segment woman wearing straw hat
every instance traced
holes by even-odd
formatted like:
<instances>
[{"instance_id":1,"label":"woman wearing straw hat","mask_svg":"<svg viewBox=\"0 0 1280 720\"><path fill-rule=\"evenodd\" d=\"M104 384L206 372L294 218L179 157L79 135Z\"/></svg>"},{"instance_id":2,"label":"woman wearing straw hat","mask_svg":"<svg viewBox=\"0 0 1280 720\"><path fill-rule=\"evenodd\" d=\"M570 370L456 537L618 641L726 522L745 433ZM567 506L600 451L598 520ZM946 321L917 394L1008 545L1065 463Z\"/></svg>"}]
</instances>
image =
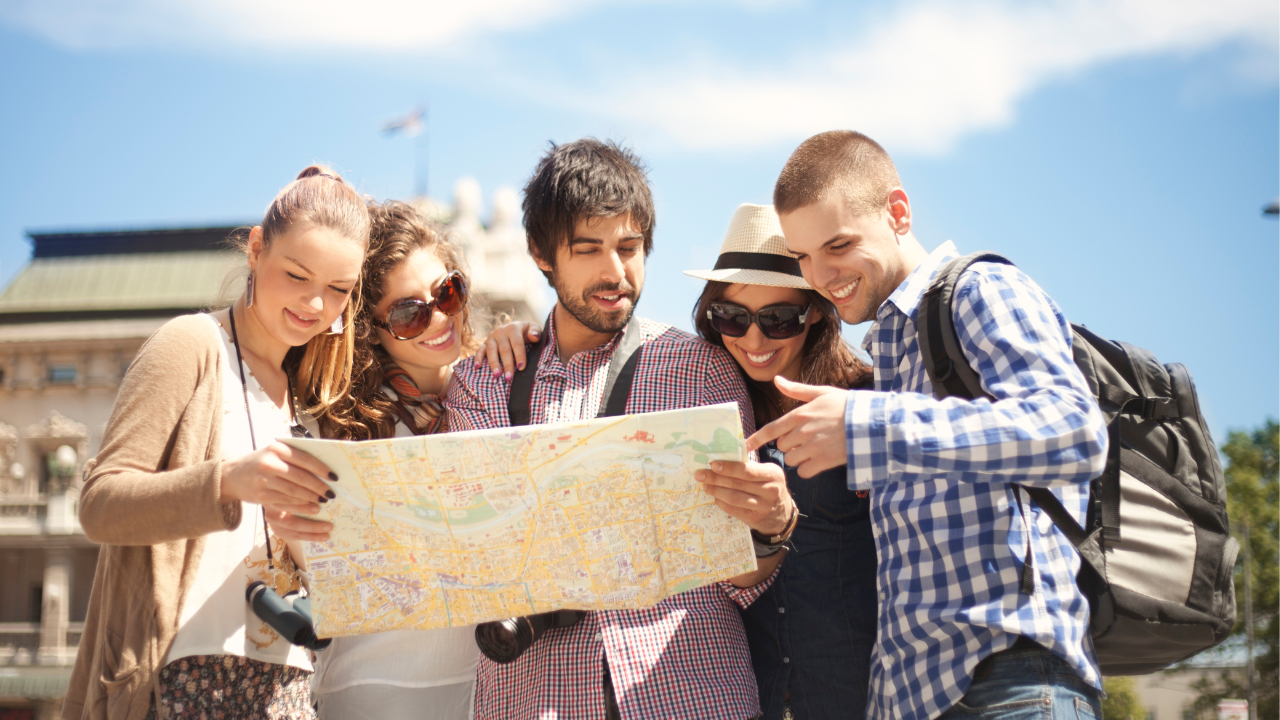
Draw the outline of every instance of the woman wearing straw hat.
<instances>
[{"instance_id":1,"label":"woman wearing straw hat","mask_svg":"<svg viewBox=\"0 0 1280 720\"><path fill-rule=\"evenodd\" d=\"M772 538L757 538L757 556L763 547L788 553L771 587L743 613L764 720L792 717L798 720L861 717L867 702L870 654L876 638L876 555L865 494L847 491L845 468L836 468L805 480L783 464L783 454L771 445L761 448L762 462L722 463L721 473L700 470L697 474L721 507L732 513L737 483L783 474L800 513L786 550ZM698 333L705 341L725 347L740 365L759 425L778 418L799 403L779 393L772 380L779 375L808 384L853 388L871 385L871 368L858 360L841 336L841 321L832 305L803 280L798 262L788 253L773 206L743 204L734 215L714 269L685 273L708 281L696 305L693 318ZM495 329L481 350L495 372L510 372L523 362L524 339L536 340L537 327L520 321Z\"/></svg>"},{"instance_id":2,"label":"woman wearing straw hat","mask_svg":"<svg viewBox=\"0 0 1280 720\"><path fill-rule=\"evenodd\" d=\"M761 463L745 463L744 470L754 473L785 472L788 487L801 513L788 553L771 588L743 613L764 717L772 720L790 715L799 720L861 716L867 700L870 654L876 638L876 555L865 494L847 491L845 468L836 468L805 480L783 464L781 452L771 445L761 449ZM759 425L778 418L799 404L777 391L773 379L779 375L808 384L849 388L870 385L871 368L857 359L841 335L841 322L833 307L803 280L798 262L788 253L773 206L743 204L735 212L714 269L685 273L708 281L695 307L693 321L701 338L726 348L741 366ZM731 478L710 472L703 480L717 496L733 483Z\"/></svg>"}]
</instances>

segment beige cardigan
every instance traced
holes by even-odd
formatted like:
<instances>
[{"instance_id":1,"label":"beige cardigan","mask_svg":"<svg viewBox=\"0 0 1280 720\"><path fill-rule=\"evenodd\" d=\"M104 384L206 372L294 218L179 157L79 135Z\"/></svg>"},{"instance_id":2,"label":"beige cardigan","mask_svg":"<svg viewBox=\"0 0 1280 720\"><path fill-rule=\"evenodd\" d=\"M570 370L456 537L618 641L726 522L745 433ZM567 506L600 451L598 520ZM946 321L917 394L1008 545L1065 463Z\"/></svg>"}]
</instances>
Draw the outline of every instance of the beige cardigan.
<instances>
[{"instance_id":1,"label":"beige cardigan","mask_svg":"<svg viewBox=\"0 0 1280 720\"><path fill-rule=\"evenodd\" d=\"M177 631L181 608L197 570L206 534L239 526L241 503L223 502L220 496L220 444L222 409L221 340L209 319L191 314L169 321L147 341L125 375L97 457L87 462L79 516L87 538L102 544L82 638L62 715L63 720L143 720L158 689L157 675Z\"/></svg>"}]
</instances>

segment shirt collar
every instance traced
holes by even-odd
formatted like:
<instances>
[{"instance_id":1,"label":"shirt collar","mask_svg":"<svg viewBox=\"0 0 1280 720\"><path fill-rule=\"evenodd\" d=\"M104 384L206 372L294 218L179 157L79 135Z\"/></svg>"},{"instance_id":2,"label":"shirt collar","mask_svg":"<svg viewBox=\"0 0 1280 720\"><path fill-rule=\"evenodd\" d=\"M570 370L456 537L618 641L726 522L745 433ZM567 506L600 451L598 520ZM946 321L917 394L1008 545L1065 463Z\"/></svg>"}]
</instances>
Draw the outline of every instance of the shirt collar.
<instances>
[{"instance_id":1,"label":"shirt collar","mask_svg":"<svg viewBox=\"0 0 1280 720\"><path fill-rule=\"evenodd\" d=\"M555 324L555 305L547 317L543 353L536 373L540 374L544 371L565 374L567 370L565 364L561 362L557 351L558 345ZM595 348L578 353L570 361L580 358L579 362L594 362L601 358L611 358L613 352L620 342L626 328L621 331L617 332L609 341Z\"/></svg>"},{"instance_id":2,"label":"shirt collar","mask_svg":"<svg viewBox=\"0 0 1280 720\"><path fill-rule=\"evenodd\" d=\"M923 260L890 295L877 311L876 321L863 340L863 348L869 352L874 329L888 314L894 308L914 321L921 299L942 265L960 255L952 241L948 240L940 245Z\"/></svg>"}]
</instances>

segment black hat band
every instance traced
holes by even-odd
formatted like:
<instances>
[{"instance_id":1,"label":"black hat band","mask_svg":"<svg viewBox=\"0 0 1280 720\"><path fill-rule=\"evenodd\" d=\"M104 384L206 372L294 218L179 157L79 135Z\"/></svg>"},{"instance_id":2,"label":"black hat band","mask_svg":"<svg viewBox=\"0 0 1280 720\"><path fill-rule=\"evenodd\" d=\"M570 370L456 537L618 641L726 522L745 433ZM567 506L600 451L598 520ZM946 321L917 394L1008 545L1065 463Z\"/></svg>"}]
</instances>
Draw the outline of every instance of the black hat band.
<instances>
[{"instance_id":1,"label":"black hat band","mask_svg":"<svg viewBox=\"0 0 1280 720\"><path fill-rule=\"evenodd\" d=\"M727 252L719 255L714 270L729 269L741 269L776 272L803 278L799 263L795 258L769 253L737 252Z\"/></svg>"}]
</instances>

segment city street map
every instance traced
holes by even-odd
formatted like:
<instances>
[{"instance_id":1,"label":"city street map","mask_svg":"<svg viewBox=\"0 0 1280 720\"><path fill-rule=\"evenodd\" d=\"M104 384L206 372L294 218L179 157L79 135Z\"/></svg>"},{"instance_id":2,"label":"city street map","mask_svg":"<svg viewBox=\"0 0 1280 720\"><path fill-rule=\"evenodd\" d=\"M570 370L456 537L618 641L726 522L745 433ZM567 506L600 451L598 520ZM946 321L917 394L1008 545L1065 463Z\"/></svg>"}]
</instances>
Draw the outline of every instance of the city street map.
<instances>
[{"instance_id":1,"label":"city street map","mask_svg":"<svg viewBox=\"0 0 1280 720\"><path fill-rule=\"evenodd\" d=\"M309 567L313 617L319 637L355 635L398 629L427 629L463 625L560 609L632 609L652 606L669 596L757 569L748 527L717 508L692 475L714 459L744 460L744 441L737 405L730 404L566 423L356 442L288 438L284 442L315 455L341 478L330 486L337 494L316 517L335 524L329 541L303 543Z\"/></svg>"}]
</instances>

